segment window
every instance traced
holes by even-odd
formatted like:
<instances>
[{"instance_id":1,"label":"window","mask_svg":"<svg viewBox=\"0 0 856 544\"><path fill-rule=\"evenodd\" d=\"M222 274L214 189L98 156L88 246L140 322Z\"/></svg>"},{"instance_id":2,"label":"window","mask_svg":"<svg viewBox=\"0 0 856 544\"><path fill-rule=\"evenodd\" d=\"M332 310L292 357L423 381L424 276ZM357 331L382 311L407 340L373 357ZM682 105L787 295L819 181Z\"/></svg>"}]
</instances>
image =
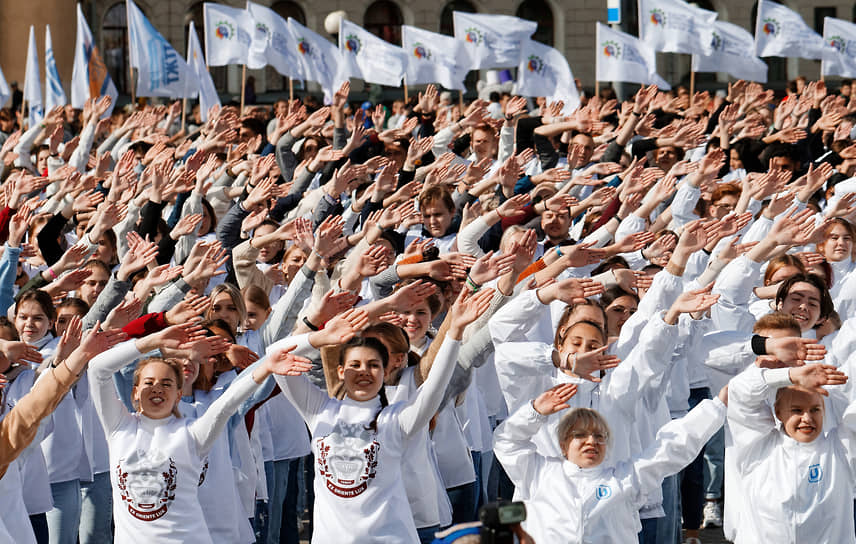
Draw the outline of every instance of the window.
<instances>
[{"instance_id":1,"label":"window","mask_svg":"<svg viewBox=\"0 0 856 544\"><path fill-rule=\"evenodd\" d=\"M818 34L823 35L824 17L830 17L835 18L837 15L836 7L814 7L814 26L815 30Z\"/></svg>"},{"instance_id":2,"label":"window","mask_svg":"<svg viewBox=\"0 0 856 544\"><path fill-rule=\"evenodd\" d=\"M452 36L454 35L454 31L453 12L456 11L468 13L476 13L477 11L473 5L466 0L454 0L445 6L441 14L439 31L440 33Z\"/></svg>"},{"instance_id":3,"label":"window","mask_svg":"<svg viewBox=\"0 0 856 544\"><path fill-rule=\"evenodd\" d=\"M106 12L102 27L103 59L111 78L120 93L130 94L129 77L127 60L128 56L128 38L125 2L114 5Z\"/></svg>"},{"instance_id":4,"label":"window","mask_svg":"<svg viewBox=\"0 0 856 544\"><path fill-rule=\"evenodd\" d=\"M392 44L401 45L401 26L403 23L403 17L399 8L394 2L387 0L378 0L368 7L364 15L364 28L375 35Z\"/></svg>"},{"instance_id":5,"label":"window","mask_svg":"<svg viewBox=\"0 0 856 544\"><path fill-rule=\"evenodd\" d=\"M306 17L302 7L295 2L286 0L284 1L277 2L270 8L285 19L292 18L303 25L306 26Z\"/></svg>"},{"instance_id":6,"label":"window","mask_svg":"<svg viewBox=\"0 0 856 544\"><path fill-rule=\"evenodd\" d=\"M552 46L554 42L553 14L551 9L545 0L525 0L518 8L516 13L517 17L538 23L538 27L532 37L536 41Z\"/></svg>"}]
</instances>

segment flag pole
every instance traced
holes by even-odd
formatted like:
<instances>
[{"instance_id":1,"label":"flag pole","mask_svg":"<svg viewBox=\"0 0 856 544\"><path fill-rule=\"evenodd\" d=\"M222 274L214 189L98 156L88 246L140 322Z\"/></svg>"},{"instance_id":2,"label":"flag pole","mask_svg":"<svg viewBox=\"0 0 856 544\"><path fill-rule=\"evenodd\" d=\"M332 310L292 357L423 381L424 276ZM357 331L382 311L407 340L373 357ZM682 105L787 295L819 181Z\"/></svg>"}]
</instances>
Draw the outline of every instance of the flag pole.
<instances>
[{"instance_id":1,"label":"flag pole","mask_svg":"<svg viewBox=\"0 0 856 544\"><path fill-rule=\"evenodd\" d=\"M691 70L690 75L690 80L689 101L689 105L692 106L694 101L695 85L695 76L696 74L694 70Z\"/></svg>"},{"instance_id":2,"label":"flag pole","mask_svg":"<svg viewBox=\"0 0 856 544\"><path fill-rule=\"evenodd\" d=\"M288 79L289 95L289 101L293 101L293 78L289 77Z\"/></svg>"},{"instance_id":3,"label":"flag pole","mask_svg":"<svg viewBox=\"0 0 856 544\"><path fill-rule=\"evenodd\" d=\"M461 116L465 115L464 114L464 91L462 90L460 91L459 92L459 107L461 111Z\"/></svg>"},{"instance_id":4,"label":"flag pole","mask_svg":"<svg viewBox=\"0 0 856 544\"><path fill-rule=\"evenodd\" d=\"M406 104L409 100L408 93L408 87L406 78L406 74L403 79L403 83L404 101Z\"/></svg>"},{"instance_id":5,"label":"flag pole","mask_svg":"<svg viewBox=\"0 0 856 544\"><path fill-rule=\"evenodd\" d=\"M27 99L22 99L20 110L21 120L21 129L23 134L23 126L26 119L24 118L25 104L27 103ZM28 124L28 128L30 128L29 126Z\"/></svg>"},{"instance_id":6,"label":"flag pole","mask_svg":"<svg viewBox=\"0 0 856 544\"><path fill-rule=\"evenodd\" d=\"M242 116L243 114L245 103L245 93L246 71L246 64L242 64L242 77L241 88L240 109L239 116Z\"/></svg>"},{"instance_id":7,"label":"flag pole","mask_svg":"<svg viewBox=\"0 0 856 544\"><path fill-rule=\"evenodd\" d=\"M596 80L595 83L595 91L594 93L595 97L599 97L599 80Z\"/></svg>"},{"instance_id":8,"label":"flag pole","mask_svg":"<svg viewBox=\"0 0 856 544\"><path fill-rule=\"evenodd\" d=\"M187 98L186 97L182 99L182 104L181 127L181 132L184 132L186 127L186 114Z\"/></svg>"}]
</instances>

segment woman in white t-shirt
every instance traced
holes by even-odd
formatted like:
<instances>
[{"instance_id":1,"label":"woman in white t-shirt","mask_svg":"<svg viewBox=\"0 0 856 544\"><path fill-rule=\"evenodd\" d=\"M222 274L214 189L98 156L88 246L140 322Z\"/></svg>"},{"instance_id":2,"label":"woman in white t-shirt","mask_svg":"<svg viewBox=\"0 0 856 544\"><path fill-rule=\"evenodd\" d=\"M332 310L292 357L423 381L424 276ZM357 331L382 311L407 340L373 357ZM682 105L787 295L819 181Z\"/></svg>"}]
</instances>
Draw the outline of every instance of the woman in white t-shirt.
<instances>
[{"instance_id":1,"label":"woman in white t-shirt","mask_svg":"<svg viewBox=\"0 0 856 544\"><path fill-rule=\"evenodd\" d=\"M198 487L204 461L231 416L268 376L294 364L299 359L286 352L250 367L197 419L189 421L178 414L183 378L182 367L174 361L151 357L140 361L134 374L133 403L138 411L130 413L117 395L112 378L115 372L155 349L184 347L190 342L201 338L203 330L195 324L181 324L136 340L125 342L93 358L90 363L91 392L94 404L108 440L112 473L115 537L117 542L143 541L213 543L198 499Z\"/></svg>"},{"instance_id":2,"label":"woman in white t-shirt","mask_svg":"<svg viewBox=\"0 0 856 544\"><path fill-rule=\"evenodd\" d=\"M450 310L452 314L451 326L435 359L431 372L416 395L409 401L388 405L384 388L384 369L390 359L386 347L376 338L354 338L354 333L367 325L368 317L364 310L351 310L328 322L325 329L307 335L288 338L271 347L269 357L278 358L277 347L298 344L295 353L307 354L323 346L345 343L337 370L346 394L343 400L332 399L303 376L278 377L277 382L308 424L313 438L312 445L316 459L314 527L313 542L365 542L368 537L373 542L418 542L418 536L403 483L402 456L409 438L426 427L439 406L455 365L464 328L488 308L493 290L485 290L471 296L462 293ZM312 365L295 363L291 369L300 372L308 372Z\"/></svg>"}]
</instances>

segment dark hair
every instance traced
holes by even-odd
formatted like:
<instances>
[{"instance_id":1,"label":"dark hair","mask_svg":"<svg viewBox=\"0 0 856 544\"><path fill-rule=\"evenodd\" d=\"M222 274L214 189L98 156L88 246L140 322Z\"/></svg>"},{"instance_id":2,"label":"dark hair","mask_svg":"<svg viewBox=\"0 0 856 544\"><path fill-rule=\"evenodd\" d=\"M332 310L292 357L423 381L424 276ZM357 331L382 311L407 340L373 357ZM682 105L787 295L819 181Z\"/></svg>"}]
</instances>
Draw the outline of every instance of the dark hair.
<instances>
[{"instance_id":1,"label":"dark hair","mask_svg":"<svg viewBox=\"0 0 856 544\"><path fill-rule=\"evenodd\" d=\"M91 259L84 263L83 268L92 270L94 273L95 269L99 269L108 275L108 278L111 274L111 270L109 266L102 261L97 259Z\"/></svg>"},{"instance_id":2,"label":"dark hair","mask_svg":"<svg viewBox=\"0 0 856 544\"><path fill-rule=\"evenodd\" d=\"M599 274L616 269L629 269L630 267L626 259L620 255L615 255L602 261L597 267L593 269L590 275L592 278Z\"/></svg>"},{"instance_id":3,"label":"dark hair","mask_svg":"<svg viewBox=\"0 0 856 544\"><path fill-rule=\"evenodd\" d=\"M21 306L24 302L31 301L36 303L40 306L50 322L53 323L56 318L56 310L53 304L53 299L46 291L39 289L31 289L24 292L18 299L16 303L15 316L17 314Z\"/></svg>"},{"instance_id":4,"label":"dark hair","mask_svg":"<svg viewBox=\"0 0 856 544\"><path fill-rule=\"evenodd\" d=\"M200 232L198 236L202 236L211 232L215 232L217 225L217 217L214 208L206 198L202 198L201 201L202 206L206 209L209 214L210 218L210 230L204 233Z\"/></svg>"},{"instance_id":5,"label":"dark hair","mask_svg":"<svg viewBox=\"0 0 856 544\"><path fill-rule=\"evenodd\" d=\"M783 281L776 294L775 301L776 307L780 307L783 303L789 292L794 285L801 282L809 284L817 288L820 294L820 319L827 318L834 310L834 305L825 282L819 275L811 274L796 274Z\"/></svg>"},{"instance_id":6,"label":"dark hair","mask_svg":"<svg viewBox=\"0 0 856 544\"><path fill-rule=\"evenodd\" d=\"M592 300L586 298L585 302L581 302L577 304L567 306L559 320L554 339L554 347L558 348L564 343L568 331L576 322L567 324L576 309L585 306L593 307L600 310L604 324L607 322L605 311L603 306ZM589 320L581 320L586 322L593 323ZM598 324L597 329L603 329Z\"/></svg>"},{"instance_id":7,"label":"dark hair","mask_svg":"<svg viewBox=\"0 0 856 544\"><path fill-rule=\"evenodd\" d=\"M602 308L605 308L617 299L623 296L628 296L634 299L638 305L639 300L638 296L634 293L625 290L618 286L614 286L605 290L600 299Z\"/></svg>"},{"instance_id":8,"label":"dark hair","mask_svg":"<svg viewBox=\"0 0 856 544\"><path fill-rule=\"evenodd\" d=\"M57 310L65 308L71 308L73 309L82 315L85 315L89 310L89 306L86 302L79 298L74 297L70 297L65 299L56 306Z\"/></svg>"},{"instance_id":9,"label":"dark hair","mask_svg":"<svg viewBox=\"0 0 856 544\"><path fill-rule=\"evenodd\" d=\"M378 338L357 336L343 345L340 353L339 366L344 365L347 350L355 348L364 347L375 350L380 357L384 370L388 366L389 360L389 353L384 344ZM371 422L364 429L377 433L377 424L380 414L389 403L383 385L381 385L378 395L380 399L381 407L375 414Z\"/></svg>"}]
</instances>

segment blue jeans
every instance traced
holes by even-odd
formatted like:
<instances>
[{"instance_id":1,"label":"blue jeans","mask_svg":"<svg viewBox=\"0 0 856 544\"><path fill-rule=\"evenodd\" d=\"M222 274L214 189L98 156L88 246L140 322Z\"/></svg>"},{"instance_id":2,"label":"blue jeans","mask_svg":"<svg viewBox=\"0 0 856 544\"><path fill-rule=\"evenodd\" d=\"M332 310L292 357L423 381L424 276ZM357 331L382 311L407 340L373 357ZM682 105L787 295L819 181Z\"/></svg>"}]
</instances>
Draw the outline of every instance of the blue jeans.
<instances>
[{"instance_id":1,"label":"blue jeans","mask_svg":"<svg viewBox=\"0 0 856 544\"><path fill-rule=\"evenodd\" d=\"M429 527L421 528L417 528L417 534L421 544L431 544L435 538L434 534L440 530L440 525L437 525Z\"/></svg>"},{"instance_id":2,"label":"blue jeans","mask_svg":"<svg viewBox=\"0 0 856 544\"><path fill-rule=\"evenodd\" d=\"M721 500L724 476L724 425L711 438L705 446L704 451L704 477L705 499L710 500Z\"/></svg>"},{"instance_id":3,"label":"blue jeans","mask_svg":"<svg viewBox=\"0 0 856 544\"><path fill-rule=\"evenodd\" d=\"M679 544L682 542L681 519L680 488L679 475L673 475L665 478L662 485L663 501L663 508L666 514L664 518L657 518L657 534L656 542L659 544Z\"/></svg>"},{"instance_id":4,"label":"blue jeans","mask_svg":"<svg viewBox=\"0 0 856 544\"><path fill-rule=\"evenodd\" d=\"M452 507L452 524L467 523L472 522L477 520L477 507L479 495L479 489L477 481L447 489L447 493Z\"/></svg>"},{"instance_id":5,"label":"blue jeans","mask_svg":"<svg viewBox=\"0 0 856 544\"><path fill-rule=\"evenodd\" d=\"M265 462L265 469L268 487L269 501L269 519L267 535L267 543L272 544L299 544L299 540L297 524L297 483L299 463L299 459L287 459L273 462Z\"/></svg>"},{"instance_id":6,"label":"blue jeans","mask_svg":"<svg viewBox=\"0 0 856 544\"><path fill-rule=\"evenodd\" d=\"M95 474L93 482L81 482L80 486L81 492L81 515L79 527L79 544L96 544L112 541L112 491L109 471L103 473Z\"/></svg>"},{"instance_id":7,"label":"blue jeans","mask_svg":"<svg viewBox=\"0 0 856 544\"><path fill-rule=\"evenodd\" d=\"M704 448L691 463L680 472L681 483L681 510L684 528L692 530L699 529L701 525L704 499ZM691 410L703 400L710 398L710 389L706 387L691 389L688 401Z\"/></svg>"},{"instance_id":8,"label":"blue jeans","mask_svg":"<svg viewBox=\"0 0 856 544\"><path fill-rule=\"evenodd\" d=\"M34 514L29 516L30 521L37 544L49 544L49 535L47 522L45 513L41 513L39 514Z\"/></svg>"},{"instance_id":9,"label":"blue jeans","mask_svg":"<svg viewBox=\"0 0 856 544\"><path fill-rule=\"evenodd\" d=\"M50 544L77 544L81 513L81 493L79 480L72 480L67 482L51 483L51 490L54 508L47 512L47 518Z\"/></svg>"},{"instance_id":10,"label":"blue jeans","mask_svg":"<svg viewBox=\"0 0 856 544\"><path fill-rule=\"evenodd\" d=\"M256 507L255 516L252 522L257 544L266 544L267 540L267 535L269 520L269 509L268 502L258 499L256 501Z\"/></svg>"},{"instance_id":11,"label":"blue jeans","mask_svg":"<svg viewBox=\"0 0 856 544\"><path fill-rule=\"evenodd\" d=\"M645 519L641 519L642 529L639 534L639 544L657 544L657 528L658 520L663 518L647 518Z\"/></svg>"}]
</instances>

